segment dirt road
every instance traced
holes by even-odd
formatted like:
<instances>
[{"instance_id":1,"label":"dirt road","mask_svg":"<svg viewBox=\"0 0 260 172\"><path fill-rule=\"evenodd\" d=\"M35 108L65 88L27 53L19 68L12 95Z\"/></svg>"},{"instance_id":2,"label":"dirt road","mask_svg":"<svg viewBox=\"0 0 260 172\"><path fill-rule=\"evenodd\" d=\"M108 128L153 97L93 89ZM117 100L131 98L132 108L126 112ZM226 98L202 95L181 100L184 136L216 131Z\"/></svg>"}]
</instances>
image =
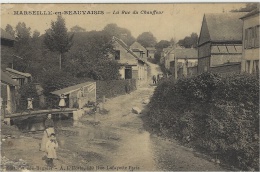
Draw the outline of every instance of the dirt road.
<instances>
[{"instance_id":1,"label":"dirt road","mask_svg":"<svg viewBox=\"0 0 260 172\"><path fill-rule=\"evenodd\" d=\"M57 124L58 128L57 136L59 143L58 155L59 159L54 161L56 166L53 170L75 170L111 170L109 171L124 170L144 171L151 170L167 170L178 171L183 170L187 171L200 170L211 170L218 171L223 169L216 164L202 158L196 153L180 145L175 140L166 140L160 137L152 135L143 129L143 122L139 115L132 113L131 109L134 106L144 109L143 100L150 97L154 91L154 87L148 86L137 90L129 94L110 99L106 102L105 107L109 112L107 115L98 115L99 125L92 126L93 117L87 115L78 121L66 120L68 121L61 121ZM39 143L41 142L42 132L29 134L21 134L22 137L5 141L2 145L2 154L10 159L21 159L26 160L34 170L46 169L46 164L42 159L43 153L39 151Z\"/></svg>"}]
</instances>

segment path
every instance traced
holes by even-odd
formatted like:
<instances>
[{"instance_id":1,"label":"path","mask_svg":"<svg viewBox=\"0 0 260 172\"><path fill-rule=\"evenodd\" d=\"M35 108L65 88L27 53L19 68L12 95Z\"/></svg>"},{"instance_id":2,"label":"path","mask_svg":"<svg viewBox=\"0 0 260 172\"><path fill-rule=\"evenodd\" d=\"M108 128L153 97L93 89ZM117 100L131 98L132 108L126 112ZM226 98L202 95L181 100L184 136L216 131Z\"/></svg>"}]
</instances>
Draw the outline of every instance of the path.
<instances>
[{"instance_id":1,"label":"path","mask_svg":"<svg viewBox=\"0 0 260 172\"><path fill-rule=\"evenodd\" d=\"M105 107L110 113L98 116L100 124L96 126L90 125L89 117L85 116L79 121L62 121L59 125L59 131L57 135L60 146L58 153L59 160L55 160L56 170L67 168L72 171L78 169L83 170L125 170L139 170L144 171L151 170L192 171L196 170L200 171L209 170L219 171L223 170L220 166L200 157L197 153L180 145L175 140L166 140L160 137L152 135L144 130L141 115L134 114L130 111L134 105L143 110L145 104L142 104L143 100L151 96L155 87L151 86L138 89L130 94L120 96L110 99L106 102ZM12 144L8 142L3 143L2 148L2 153L8 158L24 159L33 167L37 167L46 168L45 161L41 160L42 154L39 150L39 145L42 133L37 134L31 134L30 137L24 137L17 139L13 139Z\"/></svg>"}]
</instances>

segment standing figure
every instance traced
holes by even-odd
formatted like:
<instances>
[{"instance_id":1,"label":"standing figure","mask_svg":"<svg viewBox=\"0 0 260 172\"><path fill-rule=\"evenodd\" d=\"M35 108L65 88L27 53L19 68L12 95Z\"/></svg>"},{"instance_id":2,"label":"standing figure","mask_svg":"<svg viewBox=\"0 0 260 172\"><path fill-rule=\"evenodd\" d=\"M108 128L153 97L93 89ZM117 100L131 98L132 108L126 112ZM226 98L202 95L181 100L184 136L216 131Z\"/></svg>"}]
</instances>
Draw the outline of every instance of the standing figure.
<instances>
[{"instance_id":1,"label":"standing figure","mask_svg":"<svg viewBox=\"0 0 260 172\"><path fill-rule=\"evenodd\" d=\"M68 97L63 94L62 93L60 97L59 106L60 108L64 108L66 106L65 99L66 98Z\"/></svg>"},{"instance_id":2,"label":"standing figure","mask_svg":"<svg viewBox=\"0 0 260 172\"><path fill-rule=\"evenodd\" d=\"M157 76L153 75L153 84L156 84L156 77Z\"/></svg>"},{"instance_id":3,"label":"standing figure","mask_svg":"<svg viewBox=\"0 0 260 172\"><path fill-rule=\"evenodd\" d=\"M159 82L160 78L160 74L158 74L157 77L157 82Z\"/></svg>"},{"instance_id":4,"label":"standing figure","mask_svg":"<svg viewBox=\"0 0 260 172\"><path fill-rule=\"evenodd\" d=\"M44 124L45 124L45 129L44 131L42 140L40 150L44 152L46 151L46 144L49 139L50 135L54 133L55 133L54 128L54 123L52 119L51 118L51 114L48 114L48 116Z\"/></svg>"},{"instance_id":5,"label":"standing figure","mask_svg":"<svg viewBox=\"0 0 260 172\"><path fill-rule=\"evenodd\" d=\"M79 108L80 110L83 106L83 102L82 98L84 97L83 92L83 88L81 87L77 94L77 96Z\"/></svg>"},{"instance_id":6,"label":"standing figure","mask_svg":"<svg viewBox=\"0 0 260 172\"><path fill-rule=\"evenodd\" d=\"M51 168L55 166L54 165L53 160L56 159L57 159L56 149L58 148L58 143L57 141L54 133L53 133L50 135L50 139L47 141L46 146L47 159L46 162L49 168L50 166Z\"/></svg>"},{"instance_id":7,"label":"standing figure","mask_svg":"<svg viewBox=\"0 0 260 172\"><path fill-rule=\"evenodd\" d=\"M33 98L27 98L27 103L28 101L27 106L28 111L29 110L32 110L33 108Z\"/></svg>"}]
</instances>

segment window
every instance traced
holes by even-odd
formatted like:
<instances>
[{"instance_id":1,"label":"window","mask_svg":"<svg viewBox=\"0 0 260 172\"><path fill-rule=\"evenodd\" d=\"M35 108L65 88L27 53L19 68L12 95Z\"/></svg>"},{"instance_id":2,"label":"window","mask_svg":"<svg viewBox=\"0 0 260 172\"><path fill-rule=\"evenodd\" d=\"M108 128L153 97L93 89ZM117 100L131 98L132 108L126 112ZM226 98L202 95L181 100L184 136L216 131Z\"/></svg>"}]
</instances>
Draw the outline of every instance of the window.
<instances>
[{"instance_id":1,"label":"window","mask_svg":"<svg viewBox=\"0 0 260 172\"><path fill-rule=\"evenodd\" d=\"M253 27L246 29L245 28L245 33L244 48L246 49L259 47L259 25L254 27Z\"/></svg>"},{"instance_id":2,"label":"window","mask_svg":"<svg viewBox=\"0 0 260 172\"><path fill-rule=\"evenodd\" d=\"M120 50L116 50L115 53L115 60L120 60Z\"/></svg>"}]
</instances>

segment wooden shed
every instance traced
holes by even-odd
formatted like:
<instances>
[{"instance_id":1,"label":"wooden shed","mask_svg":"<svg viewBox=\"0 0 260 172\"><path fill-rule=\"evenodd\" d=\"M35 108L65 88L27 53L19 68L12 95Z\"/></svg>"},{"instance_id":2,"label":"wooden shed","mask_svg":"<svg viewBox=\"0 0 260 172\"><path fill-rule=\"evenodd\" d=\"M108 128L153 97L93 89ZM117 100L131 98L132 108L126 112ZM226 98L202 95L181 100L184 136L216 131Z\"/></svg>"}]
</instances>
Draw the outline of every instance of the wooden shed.
<instances>
[{"instance_id":1,"label":"wooden shed","mask_svg":"<svg viewBox=\"0 0 260 172\"><path fill-rule=\"evenodd\" d=\"M63 95L61 94L65 95L67 100L68 100L68 105L66 105L70 108L74 108L78 106L78 108L81 108L85 106L89 101L92 102L96 102L96 82L86 82L84 83L83 83L68 87L52 92L51 93L59 96Z\"/></svg>"}]
</instances>

